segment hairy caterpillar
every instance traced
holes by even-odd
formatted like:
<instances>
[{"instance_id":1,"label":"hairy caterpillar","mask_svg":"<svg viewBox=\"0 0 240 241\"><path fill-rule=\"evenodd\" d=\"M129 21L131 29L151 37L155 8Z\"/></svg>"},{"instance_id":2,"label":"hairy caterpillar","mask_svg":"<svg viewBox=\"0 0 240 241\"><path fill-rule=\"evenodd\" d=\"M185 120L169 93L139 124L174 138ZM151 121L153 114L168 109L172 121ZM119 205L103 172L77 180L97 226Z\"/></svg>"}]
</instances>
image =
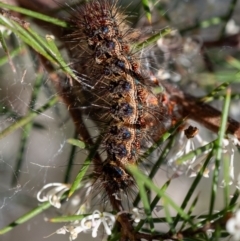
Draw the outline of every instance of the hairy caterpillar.
<instances>
[{"instance_id":1,"label":"hairy caterpillar","mask_svg":"<svg viewBox=\"0 0 240 241\"><path fill-rule=\"evenodd\" d=\"M164 109L161 100L160 96L155 96L147 85L145 84L149 82L150 78L139 61L139 54L134 52L130 45L134 42L137 35L125 22L125 16L120 13L116 6L117 2L108 0L101 0L89 2L76 9L72 9L70 21L72 26L71 33L67 34L66 41L70 46L70 52L73 69L81 76L86 76L88 86L94 87L89 91L85 86L81 87L84 97L80 96L92 104L90 105L98 107L96 118L107 123L103 136L103 141L102 146L107 154L107 158L101 163L95 164L94 171L94 175L95 185L103 189L109 198L112 205L116 210L122 210L121 193L126 193L129 189L134 187L135 182L133 178L126 168L127 165L137 165L140 152L146 147L144 143L146 139L156 139L160 132L158 125L162 121Z\"/></svg>"},{"instance_id":2,"label":"hairy caterpillar","mask_svg":"<svg viewBox=\"0 0 240 241\"><path fill-rule=\"evenodd\" d=\"M93 110L96 106L96 114L88 112L92 117L97 118L99 114L99 119L110 125L105 125L105 132L102 132L103 139L102 146L107 154L107 158L102 162L95 164L94 177L95 183L103 189L116 210L121 209L122 200L117 199L123 191L126 192L134 186L134 180L127 170L127 165L137 165L141 151L145 149L144 140L157 129L154 125L158 125L161 121L161 116L153 118L151 114L161 106L161 102L151 92L146 86L147 76L142 69L141 63L137 62L138 54L131 56L131 48L126 45L127 48L114 48L120 38L118 35L113 38L106 40L97 34L91 34L97 38L97 42L101 45L91 47L91 42L79 47L85 47L85 53L76 52L76 57L72 56L76 71L81 76L85 75L88 82L92 89L88 89L83 84L82 89L83 96L88 102L88 95L92 102ZM127 240L126 235L132 240L139 240L137 231L133 234L134 230L130 224L135 219L129 216L123 216L125 212L119 212L116 216L117 223L116 228L121 229L121 240ZM176 235L170 232L163 234L159 239L179 237L184 237L184 235ZM104 51L99 47L106 46L109 41L113 48L114 53L110 55L106 49ZM105 76L105 71L99 72L104 66L111 70L117 70L112 72L109 76ZM66 233L78 228L75 223L65 229ZM120 112L120 106L126 107L127 112ZM193 229L193 234L188 234L189 228L185 234L190 236L196 234L195 229ZM102 61L100 57L102 53L107 58ZM93 217L91 223L91 228L94 228L94 224ZM119 67L119 59L124 63ZM192 137L195 133L185 133ZM89 38L86 38L80 43L84 43ZM83 58L87 59L85 66ZM73 53L76 48L76 44L73 48ZM96 48L100 54L96 54ZM75 232L71 231L72 237ZM100 212L98 217L102 218ZM97 214L95 211L92 217ZM137 63L139 65L134 70ZM149 240L154 239L150 236ZM126 155L132 152L132 155ZM60 204L60 198L57 204ZM121 214L121 220L118 219ZM82 37L86 36L86 32ZM95 79L95 74L98 75Z\"/></svg>"}]
</instances>

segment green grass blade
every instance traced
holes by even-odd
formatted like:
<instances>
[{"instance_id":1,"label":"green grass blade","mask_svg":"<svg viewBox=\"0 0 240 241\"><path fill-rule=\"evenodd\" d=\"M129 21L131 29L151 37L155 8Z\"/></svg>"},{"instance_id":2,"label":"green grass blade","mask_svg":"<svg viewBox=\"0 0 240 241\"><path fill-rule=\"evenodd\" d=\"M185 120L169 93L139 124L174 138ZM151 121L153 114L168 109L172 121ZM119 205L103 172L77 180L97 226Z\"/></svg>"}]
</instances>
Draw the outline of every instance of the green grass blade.
<instances>
[{"instance_id":1,"label":"green grass blade","mask_svg":"<svg viewBox=\"0 0 240 241\"><path fill-rule=\"evenodd\" d=\"M173 218L172 218L170 213L169 206L168 201L167 203L164 199L163 202L163 206L165 213L165 217L168 224L170 228L170 231L167 232L170 232L174 234L176 234L176 231L174 226L173 225Z\"/></svg>"},{"instance_id":2,"label":"green grass blade","mask_svg":"<svg viewBox=\"0 0 240 241\"><path fill-rule=\"evenodd\" d=\"M156 192L156 194L171 206L172 206L173 210L174 208L184 220L189 220L189 216L171 199L168 195L167 196L164 189L164 191L160 189L153 183L151 179L150 179L146 176L140 172L138 168L134 166L129 166L128 168L135 178L136 179L141 180L145 185L147 187L152 191Z\"/></svg>"},{"instance_id":3,"label":"green grass blade","mask_svg":"<svg viewBox=\"0 0 240 241\"><path fill-rule=\"evenodd\" d=\"M161 38L171 33L172 29L168 28L164 28L166 29L163 29L159 32L153 35L144 41L144 42L136 44L137 45L133 45L133 49L136 50L141 50L154 43Z\"/></svg>"},{"instance_id":4,"label":"green grass blade","mask_svg":"<svg viewBox=\"0 0 240 241\"><path fill-rule=\"evenodd\" d=\"M75 139L76 138L78 137L78 133L75 131L74 137L75 138L71 140L75 140L74 141L74 143L69 142L70 139L67 140L68 143L72 144L70 154L68 161L68 165L66 171L64 179L64 183L68 183L70 179L70 175L72 170L74 166L73 163L75 155L77 148L78 146L79 148L79 143L78 141L80 140ZM76 140L77 143L75 143Z\"/></svg>"},{"instance_id":5,"label":"green grass blade","mask_svg":"<svg viewBox=\"0 0 240 241\"><path fill-rule=\"evenodd\" d=\"M190 217L191 215L194 210L199 199L199 195L197 195L195 199L193 201L189 209L188 214ZM180 233L182 229L183 230L186 224L186 221L184 221L180 229L179 230Z\"/></svg>"},{"instance_id":6,"label":"green grass blade","mask_svg":"<svg viewBox=\"0 0 240 241\"><path fill-rule=\"evenodd\" d=\"M74 79L78 81L78 77L74 74L70 67L64 62L54 42L54 39L48 35L47 35L46 39L43 38L29 27L25 28L21 26L16 22L1 15L0 16L0 23L9 29L21 38L23 42L24 42L31 47L37 52L43 56L47 59L53 64L57 64L62 70Z\"/></svg>"},{"instance_id":7,"label":"green grass blade","mask_svg":"<svg viewBox=\"0 0 240 241\"><path fill-rule=\"evenodd\" d=\"M153 211L157 204L160 200L161 199L157 194L154 199L151 203L150 206L151 212ZM135 231L139 231L147 220L146 219L142 219L139 223L135 229ZM171 181L172 180L170 180L166 182L161 189L164 193L169 185L170 185Z\"/></svg>"},{"instance_id":8,"label":"green grass blade","mask_svg":"<svg viewBox=\"0 0 240 241\"><path fill-rule=\"evenodd\" d=\"M56 18L53 18L43 14L29 10L19 7L3 3L4 2L0 2L0 8L4 8L10 10L21 13L27 16L37 19L54 24L55 25L66 28L69 25L64 21L60 20Z\"/></svg>"},{"instance_id":9,"label":"green grass blade","mask_svg":"<svg viewBox=\"0 0 240 241\"><path fill-rule=\"evenodd\" d=\"M71 145L79 147L81 149L85 149L86 147L85 143L84 142L79 140L80 139L71 138L67 140L67 143L71 144Z\"/></svg>"},{"instance_id":10,"label":"green grass blade","mask_svg":"<svg viewBox=\"0 0 240 241\"><path fill-rule=\"evenodd\" d=\"M216 154L215 164L215 168L213 173L213 177L212 188L210 204L209 211L209 219L211 222L211 218L214 208L215 201L218 185L219 171L220 165L220 161L222 157L222 153L223 141L225 134L228 116L229 109L231 98L231 90L229 89L227 89L226 98L224 103L221 121L221 124L219 132L218 138L215 143L214 148L214 150Z\"/></svg>"},{"instance_id":11,"label":"green grass blade","mask_svg":"<svg viewBox=\"0 0 240 241\"><path fill-rule=\"evenodd\" d=\"M27 213L21 217L17 219L16 220L0 230L0 235L4 234L10 231L15 227L19 225L24 223L29 220L41 213L45 210L49 208L52 205L48 202L46 202L40 205L36 208Z\"/></svg>"},{"instance_id":12,"label":"green grass blade","mask_svg":"<svg viewBox=\"0 0 240 241\"><path fill-rule=\"evenodd\" d=\"M230 186L229 184L231 180L230 179L230 171L229 173L231 166L229 165L230 161L229 158L223 158L223 172L224 180L223 178L224 184L224 197L225 207L227 208L229 204L230 190Z\"/></svg>"},{"instance_id":13,"label":"green grass blade","mask_svg":"<svg viewBox=\"0 0 240 241\"><path fill-rule=\"evenodd\" d=\"M216 95L216 94L220 94L218 93L224 90L229 86L231 82L226 82L220 85L212 91L208 95L203 97L204 98L201 98L200 102L205 103L212 101Z\"/></svg>"},{"instance_id":14,"label":"green grass blade","mask_svg":"<svg viewBox=\"0 0 240 241\"><path fill-rule=\"evenodd\" d=\"M236 189L234 194L233 195L233 196L230 202L230 206L236 205L235 204L237 201L240 195L240 193L239 189Z\"/></svg>"},{"instance_id":15,"label":"green grass blade","mask_svg":"<svg viewBox=\"0 0 240 241\"><path fill-rule=\"evenodd\" d=\"M145 183L140 180L141 179L136 179L137 184L138 186L141 199L144 209L146 216L147 219L150 225L150 230L152 234L155 230L154 229L154 224L152 219L151 210L149 202L149 200L144 184Z\"/></svg>"},{"instance_id":16,"label":"green grass blade","mask_svg":"<svg viewBox=\"0 0 240 241\"><path fill-rule=\"evenodd\" d=\"M174 139L174 135L172 135L164 149L162 150L161 154L156 162L153 167L149 175L150 178L152 179L155 175L163 163L165 161L168 154L171 149L172 145L173 147Z\"/></svg>"},{"instance_id":17,"label":"green grass blade","mask_svg":"<svg viewBox=\"0 0 240 241\"><path fill-rule=\"evenodd\" d=\"M142 5L145 11L146 15L147 18L150 23L151 21L151 14L150 5L148 0L142 0Z\"/></svg>"},{"instance_id":18,"label":"green grass blade","mask_svg":"<svg viewBox=\"0 0 240 241\"><path fill-rule=\"evenodd\" d=\"M141 159L147 158L151 153L155 150L171 136L175 133L178 128L185 122L185 119L183 119L180 121L161 136L161 138L155 143L142 155Z\"/></svg>"},{"instance_id":19,"label":"green grass blade","mask_svg":"<svg viewBox=\"0 0 240 241\"><path fill-rule=\"evenodd\" d=\"M165 133L162 136L159 140L155 143L145 152L141 158L141 159L145 159L146 158L160 145L164 142L165 142L171 135L172 137L175 132L184 121L185 120L182 120L170 129ZM168 147L168 148L164 150L164 151L155 165L154 165L152 170L149 176L151 178L153 177L158 169L158 163L159 165L161 161L164 161L164 157L167 155L169 146ZM134 206L137 206L140 200L140 195L138 194L135 199L133 203Z\"/></svg>"},{"instance_id":20,"label":"green grass blade","mask_svg":"<svg viewBox=\"0 0 240 241\"><path fill-rule=\"evenodd\" d=\"M47 221L49 221L53 223L71 222L83 220L82 219L85 217L91 214L85 214L83 215L76 215L64 216L52 218Z\"/></svg>"},{"instance_id":21,"label":"green grass blade","mask_svg":"<svg viewBox=\"0 0 240 241\"><path fill-rule=\"evenodd\" d=\"M180 165L189 160L195 157L200 155L205 152L210 150L214 147L214 143L216 142L212 141L214 142L211 142L192 151L186 154L181 157L178 158L176 162L177 165Z\"/></svg>"},{"instance_id":22,"label":"green grass blade","mask_svg":"<svg viewBox=\"0 0 240 241\"><path fill-rule=\"evenodd\" d=\"M53 58L52 59L45 50L43 46L33 38L27 29L19 25L20 24L16 22L6 18L1 15L0 16L0 24L4 25L5 27L9 29L18 36L28 45L32 47L33 49L43 56L48 59L52 62L55 62Z\"/></svg>"},{"instance_id":23,"label":"green grass blade","mask_svg":"<svg viewBox=\"0 0 240 241\"><path fill-rule=\"evenodd\" d=\"M58 101L58 97L57 96L53 96L47 103L35 111L33 111L25 116L16 121L16 122L5 129L0 133L0 139L1 139L10 134L19 128L23 127L25 125L31 121L36 117L44 112L48 109L55 105Z\"/></svg>"},{"instance_id":24,"label":"green grass blade","mask_svg":"<svg viewBox=\"0 0 240 241\"><path fill-rule=\"evenodd\" d=\"M90 164L91 164L92 160L96 154L102 139L100 135L95 144L92 148L90 148L88 157L86 159L84 162L82 167L78 174L73 182L73 183L69 192L69 193L68 197L72 196L72 194L76 191L80 184L88 169Z\"/></svg>"},{"instance_id":25,"label":"green grass blade","mask_svg":"<svg viewBox=\"0 0 240 241\"><path fill-rule=\"evenodd\" d=\"M213 151L211 151L208 155L204 164L194 180L185 197L181 206L181 208L183 211L186 207L190 199L194 193L194 191L199 183L203 176L203 174L212 157L213 153ZM180 219L180 214L178 214L175 219L174 222L173 226L176 227Z\"/></svg>"},{"instance_id":26,"label":"green grass blade","mask_svg":"<svg viewBox=\"0 0 240 241\"><path fill-rule=\"evenodd\" d=\"M232 56L228 56L226 60L229 65L237 69L238 70L240 70L240 61Z\"/></svg>"}]
</instances>

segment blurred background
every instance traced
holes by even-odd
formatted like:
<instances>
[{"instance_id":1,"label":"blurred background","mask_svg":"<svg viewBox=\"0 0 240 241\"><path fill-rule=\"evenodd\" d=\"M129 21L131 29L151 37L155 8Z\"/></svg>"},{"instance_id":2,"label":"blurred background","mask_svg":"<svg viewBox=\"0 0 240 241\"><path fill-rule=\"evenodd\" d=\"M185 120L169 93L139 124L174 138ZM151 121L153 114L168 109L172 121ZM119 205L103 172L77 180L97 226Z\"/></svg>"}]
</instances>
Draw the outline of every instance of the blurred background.
<instances>
[{"instance_id":1,"label":"blurred background","mask_svg":"<svg viewBox=\"0 0 240 241\"><path fill-rule=\"evenodd\" d=\"M127 8L126 12L133 27L139 29L144 39L168 27L174 29L170 35L158 40L143 53L144 58L143 63L156 76L160 79L171 83L196 96L203 96L225 81L235 81L231 85L236 98L231 101L230 115L240 122L239 99L240 90L238 73L240 69L239 53L240 43L240 2L236 0L164 0L150 2L152 17L151 25L147 20L140 1L133 1ZM45 184L52 182L65 182L67 166L69 160L74 150L67 140L75 137L75 128L64 103L60 100L57 104L40 114L29 124L1 138L0 143L0 228L4 227L29 211L38 206L36 194ZM45 70L43 75L39 76L39 63L34 53L13 34L0 26L8 50L11 54L11 61L7 57L3 46L0 51L0 132L16 122L20 117L27 116L33 109L37 109L46 103L49 99L57 94ZM0 240L6 241L23 240L31 240L40 241L63 226L63 224L49 224L45 219L63 214L64 210L51 208L27 222L16 227L10 232L0 236ZM193 179L183 175L173 180L167 191L170 197L180 205ZM59 8L59 4L54 1L30 1L25 0L13 1L6 0L5 3L26 7L46 13L55 8ZM209 178L204 178L195 193L201 193L201 200L195 212L201 214L208 210L211 185L211 173ZM68 182L73 181L88 153L83 150L76 149L74 153L73 166ZM54 34L48 30L47 24L37 23L27 17L25 20L43 37L47 34ZM154 181L157 185L162 186L169 177L169 171L167 167L162 167ZM57 240L68 240L68 235L60 235L54 234L46 239L50 241ZM202 136L208 141L213 139L214 135L207 130L201 129ZM223 202L220 189L216 209L221 208ZM77 240L91 240L91 234L84 234ZM218 100L212 103L217 108L221 108L223 102ZM36 100L31 103L33 93L36 94ZM124 2L120 1L121 7L126 7ZM59 16L68 16L62 11ZM236 164L235 175L239 172ZM239 158L236 151L235 159ZM73 4L69 0L67 4ZM155 214L161 216L161 213Z\"/></svg>"}]
</instances>

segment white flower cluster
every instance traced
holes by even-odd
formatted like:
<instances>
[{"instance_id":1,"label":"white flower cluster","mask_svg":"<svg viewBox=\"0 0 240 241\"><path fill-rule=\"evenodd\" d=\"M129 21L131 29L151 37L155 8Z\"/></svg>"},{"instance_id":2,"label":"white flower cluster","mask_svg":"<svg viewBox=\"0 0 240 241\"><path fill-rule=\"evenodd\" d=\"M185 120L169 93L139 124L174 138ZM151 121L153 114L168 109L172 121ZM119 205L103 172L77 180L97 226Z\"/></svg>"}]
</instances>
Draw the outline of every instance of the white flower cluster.
<instances>
[{"instance_id":1,"label":"white flower cluster","mask_svg":"<svg viewBox=\"0 0 240 241\"><path fill-rule=\"evenodd\" d=\"M61 207L61 203L60 203L62 195L71 188L70 187L70 186L66 184L58 183L48 183L50 184L46 184L37 194L37 198L39 202L42 202L49 201L50 204L56 208L60 208ZM42 196L43 192L47 190L47 189L51 188L46 194ZM52 188L53 187L55 188Z\"/></svg>"},{"instance_id":2,"label":"white flower cluster","mask_svg":"<svg viewBox=\"0 0 240 241\"><path fill-rule=\"evenodd\" d=\"M103 224L105 231L107 235L111 235L111 231L114 225L116 220L114 215L110 213L105 212L101 212L97 210L95 210L92 215L87 216L85 217L80 221L76 221L68 225L61 228L56 231L56 234L66 234L68 231L70 234L70 241L75 240L77 237L79 233L84 232L92 231L92 237L95 238L97 237L97 233L101 223Z\"/></svg>"},{"instance_id":3,"label":"white flower cluster","mask_svg":"<svg viewBox=\"0 0 240 241\"><path fill-rule=\"evenodd\" d=\"M208 144L198 133L192 137L190 138L186 137L185 131L181 131L179 134L176 145L173 146L170 153L171 158L169 158L168 163L169 169L174 170L174 177L176 177L180 176L184 174L190 177L195 177L200 169L201 169L203 161L205 160L209 152L209 149L204 152L199 156L195 156L192 158L180 164L178 163L178 159L183 156L196 149L207 144ZM209 170L208 168L204 171L203 176L205 177L209 177Z\"/></svg>"},{"instance_id":4,"label":"white flower cluster","mask_svg":"<svg viewBox=\"0 0 240 241\"><path fill-rule=\"evenodd\" d=\"M209 153L211 149L205 151L198 156L195 156L190 159L179 164L178 159L199 147L209 144L198 134L191 138L187 138L182 130L179 136L177 144L173 147L170 154L171 158L168 161L169 169L174 170L174 177L177 177L183 174L185 174L190 177L195 177L201 168ZM229 175L230 179L228 185L232 185L235 180L236 187L240 189L240 173L236 181L234 173L234 162L235 156L236 146L240 146L240 141L234 135L228 134L223 141L222 152L229 157ZM209 177L209 173L214 167L214 162L210 162L212 163L204 170L203 177ZM222 181L221 187L226 185L225 181Z\"/></svg>"},{"instance_id":5,"label":"white flower cluster","mask_svg":"<svg viewBox=\"0 0 240 241\"><path fill-rule=\"evenodd\" d=\"M72 222L68 225L62 227L55 232L57 234L64 234L69 233L70 235L69 237L70 241L75 240L78 236L79 233L84 232L92 232L92 236L94 239L97 235L100 225L102 224L107 235L111 235L111 231L115 224L117 216L121 215L121 212L116 215L106 212L100 212L99 210L95 210L91 215L88 215L81 220L76 221ZM53 206L57 208L61 208L61 199L64 193L70 189L70 185L59 183L50 183L46 185L38 192L37 197L38 201L43 202L48 201ZM137 224L141 220L139 212L137 208L132 208L132 218ZM84 204L80 206L76 215L83 214L85 211L85 206ZM86 185L87 189L87 193L89 194L89 190L88 185ZM47 191L45 190L50 189Z\"/></svg>"},{"instance_id":6,"label":"white flower cluster","mask_svg":"<svg viewBox=\"0 0 240 241\"><path fill-rule=\"evenodd\" d=\"M64 226L56 231L56 234L65 234L69 232L70 234L70 241L75 240L80 232L92 232L92 237L95 238L97 237L98 230L101 224L103 224L104 229L107 235L111 235L112 233L111 231L116 221L116 217L121 214L121 212L116 215L116 216L110 213L106 212L100 212L99 210L95 210L92 214L85 217L80 221L76 221L66 226ZM140 214L138 209L137 208L133 208L132 213L132 218L136 223L140 222Z\"/></svg>"}]
</instances>

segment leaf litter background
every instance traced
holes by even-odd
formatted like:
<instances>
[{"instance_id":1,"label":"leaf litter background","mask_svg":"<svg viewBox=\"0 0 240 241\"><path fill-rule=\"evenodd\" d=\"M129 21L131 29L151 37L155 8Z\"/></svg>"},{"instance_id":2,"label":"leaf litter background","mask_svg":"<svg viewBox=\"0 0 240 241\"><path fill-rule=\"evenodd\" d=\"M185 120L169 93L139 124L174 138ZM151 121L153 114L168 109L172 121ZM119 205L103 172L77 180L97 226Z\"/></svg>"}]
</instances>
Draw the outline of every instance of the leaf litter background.
<instances>
[{"instance_id":1,"label":"leaf litter background","mask_svg":"<svg viewBox=\"0 0 240 241\"><path fill-rule=\"evenodd\" d=\"M64 103L59 102L56 106L37 116L29 128L21 128L0 140L0 228L5 226L38 205L36 195L43 185L50 182L64 182L67 165L72 147L67 143L67 139L74 137L74 126L69 116ZM19 48L20 53L12 58L16 71L14 72L8 61L0 66L0 132L16 121L18 117L26 115L30 108L38 109L57 93L48 78L46 71L42 83L34 108L28 103L35 88L38 64L32 52L22 45L21 41L11 35L6 44L11 44L11 48ZM227 56L234 56L237 60L239 56L239 47L233 47L227 45L206 50L214 67L214 72L210 73L206 70L200 52L190 56L185 56L190 63L186 72L178 73L181 79L177 84L181 85L186 91L198 96L203 95L221 83L224 77L231 80L239 70L230 66L227 62ZM160 16L159 12L164 12L164 16L153 29L159 30L167 25L173 28L182 30L199 22L217 17L227 16L230 11L231 0L220 0L170 1L161 1L162 8L157 9L153 15L153 23ZM10 232L0 237L0 240L42 240L48 235L60 228L64 224L50 224L43 219L60 215L63 211L51 208L27 222L16 227ZM240 25L240 2L236 1L233 13L227 20L210 26L206 28L197 27L191 31L183 32L183 36L198 36L203 41L213 41L219 38L229 19L234 19L236 25ZM193 179L183 175L172 182L166 193L180 205ZM201 192L201 200L195 210L195 214L203 214L208 208L209 202L211 173L210 178L202 180L195 193ZM74 166L71 176L70 181L74 180L86 155L85 151L77 149L74 159ZM163 166L154 182L161 187L169 176L168 169ZM230 115L240 122L239 100L232 100ZM145 17L141 17L134 24L148 33ZM55 235L46 240L68 240L68 235ZM201 128L204 138L213 139L209 132ZM24 160L19 168L19 174L15 172L19 159ZM83 234L83 240L91 240L91 234ZM221 208L223 200L219 199L215 209ZM234 92L239 93L239 84L234 84ZM39 32L43 36L48 33L39 28ZM1 48L1 58L6 56ZM214 104L221 108L221 101ZM25 141L24 152L20 149ZM156 68L162 64L154 62ZM31 27L38 28L35 24L31 23ZM219 198L223 190L219 188ZM82 240L80 235L77 240ZM181 56L178 52L175 56ZM160 211L157 215L162 216ZM168 16L171 21L167 21ZM235 159L239 158L236 154Z\"/></svg>"}]
</instances>

